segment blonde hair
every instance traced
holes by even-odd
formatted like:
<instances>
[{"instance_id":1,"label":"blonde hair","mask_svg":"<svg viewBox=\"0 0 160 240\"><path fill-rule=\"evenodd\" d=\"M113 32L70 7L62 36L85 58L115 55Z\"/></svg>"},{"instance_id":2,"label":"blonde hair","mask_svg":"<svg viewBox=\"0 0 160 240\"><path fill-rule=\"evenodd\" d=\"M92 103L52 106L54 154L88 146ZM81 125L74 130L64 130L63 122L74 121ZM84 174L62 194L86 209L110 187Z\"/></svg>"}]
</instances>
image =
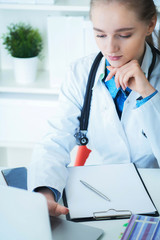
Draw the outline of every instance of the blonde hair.
<instances>
[{"instance_id":1,"label":"blonde hair","mask_svg":"<svg viewBox=\"0 0 160 240\"><path fill-rule=\"evenodd\" d=\"M137 0L139 1L131 0L91 0L90 5L90 15L91 17L92 8L97 5L103 3L105 4L108 3L116 2L124 5L129 9L135 11L139 20L144 21L148 23L152 20L153 17L157 15L156 7L153 0Z\"/></svg>"}]
</instances>

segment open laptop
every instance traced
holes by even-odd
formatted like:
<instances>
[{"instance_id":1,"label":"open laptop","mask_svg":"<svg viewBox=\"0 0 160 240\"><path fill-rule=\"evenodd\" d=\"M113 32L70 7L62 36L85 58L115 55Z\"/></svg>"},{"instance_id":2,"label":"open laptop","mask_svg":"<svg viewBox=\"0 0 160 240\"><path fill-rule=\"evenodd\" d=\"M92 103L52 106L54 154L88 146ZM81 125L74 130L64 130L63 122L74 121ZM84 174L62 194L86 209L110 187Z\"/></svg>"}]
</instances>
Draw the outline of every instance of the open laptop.
<instances>
[{"instance_id":1,"label":"open laptop","mask_svg":"<svg viewBox=\"0 0 160 240\"><path fill-rule=\"evenodd\" d=\"M35 193L24 190L6 186L0 186L0 239L11 240L74 240L96 240L102 235L103 231L100 229L84 225L79 223L75 223L64 220L60 218L53 218L49 219L47 205L45 197L38 193Z\"/></svg>"}]
</instances>

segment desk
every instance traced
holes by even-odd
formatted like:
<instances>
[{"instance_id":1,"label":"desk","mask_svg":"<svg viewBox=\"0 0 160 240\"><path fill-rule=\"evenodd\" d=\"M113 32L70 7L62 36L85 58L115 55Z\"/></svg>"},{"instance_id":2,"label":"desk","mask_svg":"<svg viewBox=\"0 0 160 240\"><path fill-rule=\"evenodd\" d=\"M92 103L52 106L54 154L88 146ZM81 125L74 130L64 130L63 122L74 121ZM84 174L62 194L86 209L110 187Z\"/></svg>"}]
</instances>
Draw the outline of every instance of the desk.
<instances>
[{"instance_id":1,"label":"desk","mask_svg":"<svg viewBox=\"0 0 160 240\"><path fill-rule=\"evenodd\" d=\"M160 214L160 169L139 169L139 171L146 186ZM98 227L104 230L104 234L102 238L101 236L101 240L118 240L118 238L121 232L123 224L126 223L127 220L125 219L123 220L113 220L95 221L82 223L80 224L85 224L91 226ZM6 184L2 175L1 173L0 176L0 184L2 185L6 185ZM1 167L0 170L2 169Z\"/></svg>"}]
</instances>

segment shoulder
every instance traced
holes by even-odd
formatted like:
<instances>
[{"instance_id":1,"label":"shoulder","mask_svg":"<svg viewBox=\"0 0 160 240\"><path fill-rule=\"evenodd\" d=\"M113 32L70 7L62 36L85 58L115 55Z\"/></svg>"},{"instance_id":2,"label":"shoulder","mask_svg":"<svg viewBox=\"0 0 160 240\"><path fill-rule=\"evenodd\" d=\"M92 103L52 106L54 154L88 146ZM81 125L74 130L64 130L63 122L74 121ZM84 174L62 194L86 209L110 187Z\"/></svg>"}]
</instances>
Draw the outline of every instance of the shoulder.
<instances>
[{"instance_id":1,"label":"shoulder","mask_svg":"<svg viewBox=\"0 0 160 240\"><path fill-rule=\"evenodd\" d=\"M157 64L158 62L160 66L160 52L157 48L156 54L157 60Z\"/></svg>"},{"instance_id":2,"label":"shoulder","mask_svg":"<svg viewBox=\"0 0 160 240\"><path fill-rule=\"evenodd\" d=\"M151 50L153 59L152 60L154 59L154 55L156 57L156 61L155 65L160 64L160 60L159 62L160 58L160 50L154 46L153 45L149 45L149 46Z\"/></svg>"},{"instance_id":3,"label":"shoulder","mask_svg":"<svg viewBox=\"0 0 160 240\"><path fill-rule=\"evenodd\" d=\"M155 67L156 73L157 71L160 75L160 51L157 49L155 49L156 53L156 58Z\"/></svg>"},{"instance_id":4,"label":"shoulder","mask_svg":"<svg viewBox=\"0 0 160 240\"><path fill-rule=\"evenodd\" d=\"M157 90L160 90L160 76L159 78L160 74L160 52L157 50L155 51L156 55L155 64L153 71L151 75L151 79L150 80L154 87L156 87Z\"/></svg>"}]
</instances>

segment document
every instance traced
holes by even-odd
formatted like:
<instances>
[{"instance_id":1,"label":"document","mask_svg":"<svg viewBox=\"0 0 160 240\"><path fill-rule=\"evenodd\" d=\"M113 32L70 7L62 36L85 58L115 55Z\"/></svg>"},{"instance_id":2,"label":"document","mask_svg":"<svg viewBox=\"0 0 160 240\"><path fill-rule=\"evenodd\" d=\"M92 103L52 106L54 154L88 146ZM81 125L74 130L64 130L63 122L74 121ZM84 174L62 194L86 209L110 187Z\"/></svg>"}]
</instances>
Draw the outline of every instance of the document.
<instances>
[{"instance_id":1,"label":"document","mask_svg":"<svg viewBox=\"0 0 160 240\"><path fill-rule=\"evenodd\" d=\"M69 167L69 176L64 192L64 204L68 206L69 210L69 214L67 218L74 221L81 221L94 219L96 220L100 219L123 218L129 217L133 214L159 215L155 207L134 164L130 163L128 164L123 164L101 165L91 166ZM107 197L109 201L87 187L81 182L83 181L91 186Z\"/></svg>"}]
</instances>

